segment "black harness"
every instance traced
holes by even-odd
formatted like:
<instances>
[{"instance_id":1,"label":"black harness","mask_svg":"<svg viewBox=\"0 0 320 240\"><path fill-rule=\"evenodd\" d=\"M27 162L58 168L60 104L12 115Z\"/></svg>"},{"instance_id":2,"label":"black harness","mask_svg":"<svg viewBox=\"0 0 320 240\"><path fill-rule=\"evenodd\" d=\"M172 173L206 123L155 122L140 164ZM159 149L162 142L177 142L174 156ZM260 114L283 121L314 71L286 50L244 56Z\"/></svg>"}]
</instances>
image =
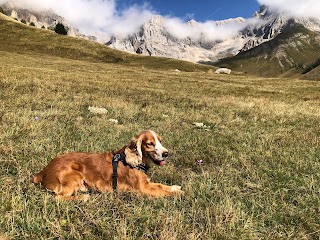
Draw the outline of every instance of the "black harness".
<instances>
[{"instance_id":1,"label":"black harness","mask_svg":"<svg viewBox=\"0 0 320 240\"><path fill-rule=\"evenodd\" d=\"M124 153L116 153L116 155L113 151L112 166L113 170L112 177L112 187L115 192L117 190L118 174L118 164L120 160L124 165L127 165L131 167L141 171L146 174L149 169L149 166L148 166L143 163L140 164L135 167L133 167L128 164L127 163L125 159L126 157Z\"/></svg>"}]
</instances>

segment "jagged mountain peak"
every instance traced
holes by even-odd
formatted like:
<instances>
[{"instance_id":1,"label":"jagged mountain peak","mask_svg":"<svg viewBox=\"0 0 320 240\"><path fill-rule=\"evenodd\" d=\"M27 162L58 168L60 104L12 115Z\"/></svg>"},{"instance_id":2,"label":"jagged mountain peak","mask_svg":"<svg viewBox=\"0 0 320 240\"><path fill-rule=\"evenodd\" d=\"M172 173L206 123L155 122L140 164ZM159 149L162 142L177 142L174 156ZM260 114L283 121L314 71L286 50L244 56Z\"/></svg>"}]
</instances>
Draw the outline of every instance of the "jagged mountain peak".
<instances>
[{"instance_id":1,"label":"jagged mountain peak","mask_svg":"<svg viewBox=\"0 0 320 240\"><path fill-rule=\"evenodd\" d=\"M265 5L262 5L259 12L256 12L253 16L253 18L258 20L257 23L249 25L242 31L242 34L247 40L240 52L243 52L260 45L273 39L279 35L288 25L293 24L298 24L302 25L311 31L315 31L320 32L320 19L299 17L294 17L289 14L285 12L280 12Z\"/></svg>"},{"instance_id":2,"label":"jagged mountain peak","mask_svg":"<svg viewBox=\"0 0 320 240\"><path fill-rule=\"evenodd\" d=\"M253 14L252 18L264 19L275 13L275 11L271 9L271 8L266 5L261 5L259 11L257 11Z\"/></svg>"},{"instance_id":3,"label":"jagged mountain peak","mask_svg":"<svg viewBox=\"0 0 320 240\"><path fill-rule=\"evenodd\" d=\"M242 23L246 21L246 19L242 17L239 17L235 18L231 18L223 20L215 21L214 21L217 26L219 26L231 23Z\"/></svg>"},{"instance_id":4,"label":"jagged mountain peak","mask_svg":"<svg viewBox=\"0 0 320 240\"><path fill-rule=\"evenodd\" d=\"M173 31L178 30L172 24L171 20L158 15L155 15L142 25L139 31L132 35L124 38L117 36L113 36L107 43L107 45L115 49L147 55L158 56L181 59L194 62L205 62L214 61L228 53L236 54L243 40L231 39L225 42L215 40L210 38L204 33L201 32L206 26L193 19L184 24L189 27L186 31L195 31L199 35L200 31L202 36L197 37L192 35L186 36L186 34L177 34ZM218 21L209 21L205 23L210 25L219 27L230 23L241 24L246 20L240 16L238 18L229 19ZM183 24L179 26L182 27Z\"/></svg>"},{"instance_id":5,"label":"jagged mountain peak","mask_svg":"<svg viewBox=\"0 0 320 240\"><path fill-rule=\"evenodd\" d=\"M198 22L196 20L192 19L190 20L189 20L186 24L194 27L198 25Z\"/></svg>"},{"instance_id":6,"label":"jagged mountain peak","mask_svg":"<svg viewBox=\"0 0 320 240\"><path fill-rule=\"evenodd\" d=\"M284 26L290 21L292 21L296 23L300 24L304 26L312 31L320 31L320 18L311 18L305 17L299 16L301 17L294 16L286 12L282 12L272 8L265 5L261 5L259 13L257 10L253 16L253 18L261 20L264 24L273 24L273 22L283 23L277 28L285 27Z\"/></svg>"}]
</instances>

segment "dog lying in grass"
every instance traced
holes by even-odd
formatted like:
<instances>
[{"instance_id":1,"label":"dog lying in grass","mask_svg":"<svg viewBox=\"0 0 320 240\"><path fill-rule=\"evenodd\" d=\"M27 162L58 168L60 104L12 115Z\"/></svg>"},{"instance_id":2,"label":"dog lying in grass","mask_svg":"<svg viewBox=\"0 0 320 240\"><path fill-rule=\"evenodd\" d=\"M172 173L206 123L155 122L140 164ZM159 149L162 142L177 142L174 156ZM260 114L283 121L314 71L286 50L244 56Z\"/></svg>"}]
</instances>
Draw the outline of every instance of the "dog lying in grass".
<instances>
[{"instance_id":1,"label":"dog lying in grass","mask_svg":"<svg viewBox=\"0 0 320 240\"><path fill-rule=\"evenodd\" d=\"M85 191L92 189L102 192L109 192L116 189L118 192L130 191L154 197L160 197L174 195L179 195L183 193L180 186L169 186L158 183L151 183L146 174L151 163L161 166L165 166L168 155L168 150L162 146L160 136L152 130L148 130L141 133L131 140L129 144L118 150L109 153L95 154L77 152L64 154L55 158L41 171L32 179L32 183L41 183L45 188L54 192L57 199L71 200L74 199L87 200L89 196L85 194L84 195L74 196L77 191Z\"/></svg>"}]
</instances>

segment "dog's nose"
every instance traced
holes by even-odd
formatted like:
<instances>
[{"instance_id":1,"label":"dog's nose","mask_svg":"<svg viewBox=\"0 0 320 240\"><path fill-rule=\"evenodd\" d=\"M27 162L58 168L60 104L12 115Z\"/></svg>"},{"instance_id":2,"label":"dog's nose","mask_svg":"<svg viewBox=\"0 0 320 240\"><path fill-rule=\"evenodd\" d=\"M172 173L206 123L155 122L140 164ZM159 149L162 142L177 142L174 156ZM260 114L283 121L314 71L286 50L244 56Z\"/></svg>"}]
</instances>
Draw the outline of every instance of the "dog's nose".
<instances>
[{"instance_id":1,"label":"dog's nose","mask_svg":"<svg viewBox=\"0 0 320 240\"><path fill-rule=\"evenodd\" d=\"M167 158L168 156L168 152L163 152L162 155L163 158Z\"/></svg>"}]
</instances>

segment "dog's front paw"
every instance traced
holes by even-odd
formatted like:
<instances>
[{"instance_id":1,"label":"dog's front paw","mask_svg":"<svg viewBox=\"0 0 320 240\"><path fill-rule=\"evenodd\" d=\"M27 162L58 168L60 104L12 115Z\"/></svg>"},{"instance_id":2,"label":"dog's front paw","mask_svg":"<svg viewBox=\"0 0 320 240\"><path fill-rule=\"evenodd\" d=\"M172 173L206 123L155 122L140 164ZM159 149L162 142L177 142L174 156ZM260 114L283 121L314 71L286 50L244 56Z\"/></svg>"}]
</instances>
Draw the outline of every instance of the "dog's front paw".
<instances>
[{"instance_id":1,"label":"dog's front paw","mask_svg":"<svg viewBox=\"0 0 320 240\"><path fill-rule=\"evenodd\" d=\"M171 186L171 191L177 191L181 190L181 186L176 185L172 185L174 186Z\"/></svg>"},{"instance_id":2,"label":"dog's front paw","mask_svg":"<svg viewBox=\"0 0 320 240\"><path fill-rule=\"evenodd\" d=\"M181 190L181 186L173 185L172 187L171 185L171 190L174 195L183 195L184 193L185 192Z\"/></svg>"},{"instance_id":3,"label":"dog's front paw","mask_svg":"<svg viewBox=\"0 0 320 240\"><path fill-rule=\"evenodd\" d=\"M77 198L81 201L86 202L90 199L90 195L88 194L83 194L81 195Z\"/></svg>"}]
</instances>

